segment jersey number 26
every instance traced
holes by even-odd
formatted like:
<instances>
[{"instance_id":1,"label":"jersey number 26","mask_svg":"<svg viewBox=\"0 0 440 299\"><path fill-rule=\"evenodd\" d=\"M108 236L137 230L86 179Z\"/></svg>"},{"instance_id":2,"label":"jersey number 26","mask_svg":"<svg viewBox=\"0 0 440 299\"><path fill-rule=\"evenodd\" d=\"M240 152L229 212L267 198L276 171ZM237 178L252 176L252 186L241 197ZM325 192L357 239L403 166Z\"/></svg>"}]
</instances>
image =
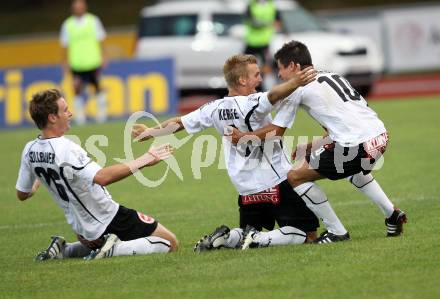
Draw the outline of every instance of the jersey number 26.
<instances>
[{"instance_id":1,"label":"jersey number 26","mask_svg":"<svg viewBox=\"0 0 440 299\"><path fill-rule=\"evenodd\" d=\"M51 182L53 182L61 199L65 201L69 201L69 200L68 196L64 187L60 182L61 178L60 176L54 169L50 168L45 169L42 167L35 167L35 172L40 178L44 178L44 179L49 187L51 186Z\"/></svg>"}]
</instances>

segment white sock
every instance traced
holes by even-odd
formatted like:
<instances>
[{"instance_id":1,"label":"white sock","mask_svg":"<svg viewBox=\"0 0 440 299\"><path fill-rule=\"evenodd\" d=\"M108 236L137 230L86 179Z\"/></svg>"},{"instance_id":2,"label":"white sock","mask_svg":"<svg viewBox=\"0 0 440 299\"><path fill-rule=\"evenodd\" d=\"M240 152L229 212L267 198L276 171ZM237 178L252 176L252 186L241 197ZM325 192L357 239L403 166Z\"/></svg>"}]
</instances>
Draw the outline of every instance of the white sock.
<instances>
[{"instance_id":1,"label":"white sock","mask_svg":"<svg viewBox=\"0 0 440 299\"><path fill-rule=\"evenodd\" d=\"M77 241L78 242L71 243L67 243L65 248L64 249L63 254L63 258L82 258L90 254L92 250L90 249L86 246Z\"/></svg>"},{"instance_id":2,"label":"white sock","mask_svg":"<svg viewBox=\"0 0 440 299\"><path fill-rule=\"evenodd\" d=\"M394 211L394 206L377 182L371 174L365 175L363 173L359 173L350 177L349 176L349 181L361 192L366 195L369 199L375 203L383 213L387 219L390 217Z\"/></svg>"},{"instance_id":3,"label":"white sock","mask_svg":"<svg viewBox=\"0 0 440 299\"><path fill-rule=\"evenodd\" d=\"M294 188L295 192L303 199L309 209L318 217L322 220L326 227L328 231L334 234L339 235L343 235L347 233L347 231L339 219L329 203L325 194L317 185L311 182L307 182L298 186Z\"/></svg>"},{"instance_id":4,"label":"white sock","mask_svg":"<svg viewBox=\"0 0 440 299\"><path fill-rule=\"evenodd\" d=\"M97 107L96 121L99 123L104 123L107 119L107 100L106 93L102 91L96 95Z\"/></svg>"},{"instance_id":5,"label":"white sock","mask_svg":"<svg viewBox=\"0 0 440 299\"><path fill-rule=\"evenodd\" d=\"M275 246L282 245L299 244L303 244L306 239L306 233L294 227L290 226L286 226L267 232L261 232L256 236L254 240L258 242L262 246Z\"/></svg>"},{"instance_id":6,"label":"white sock","mask_svg":"<svg viewBox=\"0 0 440 299\"><path fill-rule=\"evenodd\" d=\"M230 230L229 237L224 245L224 247L231 248L237 248L238 244L240 244L241 241L243 237L243 229L239 228L235 228Z\"/></svg>"},{"instance_id":7,"label":"white sock","mask_svg":"<svg viewBox=\"0 0 440 299\"><path fill-rule=\"evenodd\" d=\"M78 125L83 125L86 121L86 117L84 107L83 99L80 95L76 95L74 98L74 114L75 120Z\"/></svg>"},{"instance_id":8,"label":"white sock","mask_svg":"<svg viewBox=\"0 0 440 299\"><path fill-rule=\"evenodd\" d=\"M115 256L123 256L140 255L144 255L154 253L165 253L169 252L170 248L170 242L162 238L154 236L148 236L150 237L141 238L128 241L118 241L108 253L107 255L108 257Z\"/></svg>"}]
</instances>

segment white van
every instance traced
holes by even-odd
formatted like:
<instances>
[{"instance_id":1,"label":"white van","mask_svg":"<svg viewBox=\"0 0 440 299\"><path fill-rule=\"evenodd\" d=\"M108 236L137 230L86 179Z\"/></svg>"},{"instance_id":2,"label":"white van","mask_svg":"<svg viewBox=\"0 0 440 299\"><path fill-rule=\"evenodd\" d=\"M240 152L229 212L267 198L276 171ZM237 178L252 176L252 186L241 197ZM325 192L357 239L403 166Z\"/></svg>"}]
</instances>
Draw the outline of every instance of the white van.
<instances>
[{"instance_id":1,"label":"white van","mask_svg":"<svg viewBox=\"0 0 440 299\"><path fill-rule=\"evenodd\" d=\"M225 88L222 72L223 63L227 58L244 50L243 35L244 30L242 23L246 8L247 1L239 0L204 0L177 1L162 1L141 10L135 57L142 58L172 57L175 61L177 86L182 92L208 90ZM277 33L270 46L272 54L286 42L293 39L301 41L307 45L311 53L315 68L336 72L346 77L359 92L366 94L370 88L376 76L383 71L383 57L377 46L367 38L327 31L312 15L294 1L276 0L275 2L280 13L283 28L281 32Z\"/></svg>"}]
</instances>

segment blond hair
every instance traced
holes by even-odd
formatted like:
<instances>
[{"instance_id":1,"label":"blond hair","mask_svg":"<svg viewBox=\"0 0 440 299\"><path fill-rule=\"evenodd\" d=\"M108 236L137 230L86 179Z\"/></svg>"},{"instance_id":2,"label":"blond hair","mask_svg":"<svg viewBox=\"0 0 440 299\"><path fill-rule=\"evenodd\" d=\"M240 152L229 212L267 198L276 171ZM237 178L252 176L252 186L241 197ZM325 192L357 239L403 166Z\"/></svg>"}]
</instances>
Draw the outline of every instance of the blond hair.
<instances>
[{"instance_id":1,"label":"blond hair","mask_svg":"<svg viewBox=\"0 0 440 299\"><path fill-rule=\"evenodd\" d=\"M232 88L239 85L239 80L241 76L247 76L247 65L253 64L257 64L257 58L253 55L241 54L237 54L227 59L224 65L223 69L224 77L226 81L228 87Z\"/></svg>"}]
</instances>

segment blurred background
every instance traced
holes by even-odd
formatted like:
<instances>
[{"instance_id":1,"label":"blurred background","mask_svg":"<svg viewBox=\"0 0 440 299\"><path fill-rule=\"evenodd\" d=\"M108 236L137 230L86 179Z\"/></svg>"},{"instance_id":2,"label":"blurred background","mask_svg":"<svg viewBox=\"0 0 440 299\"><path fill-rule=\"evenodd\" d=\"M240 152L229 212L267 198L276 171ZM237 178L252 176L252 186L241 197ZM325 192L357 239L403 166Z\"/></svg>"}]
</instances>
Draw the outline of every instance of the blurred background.
<instances>
[{"instance_id":1,"label":"blurred background","mask_svg":"<svg viewBox=\"0 0 440 299\"><path fill-rule=\"evenodd\" d=\"M223 96L225 92L221 68L226 57L244 50L243 22L247 1L235 0L204 1L88 0L88 10L100 18L107 33L104 46L108 62L103 69L102 84L107 93L108 119L119 119L139 110L145 110L159 116L187 112L216 97ZM440 2L404 0L394 1L361 0L343 1L303 1L275 1L281 17L281 24L271 42L270 49L272 53L288 40L297 39L309 46L316 67L342 74L369 100L380 100L422 95L440 95ZM62 50L59 39L60 26L71 13L71 0L17 0L0 2L0 128L13 128L30 125L26 105L32 93L42 88L57 87L62 89L68 101L73 102L72 80L62 67ZM85 111L90 122L98 109L92 91Z\"/></svg>"}]
</instances>

